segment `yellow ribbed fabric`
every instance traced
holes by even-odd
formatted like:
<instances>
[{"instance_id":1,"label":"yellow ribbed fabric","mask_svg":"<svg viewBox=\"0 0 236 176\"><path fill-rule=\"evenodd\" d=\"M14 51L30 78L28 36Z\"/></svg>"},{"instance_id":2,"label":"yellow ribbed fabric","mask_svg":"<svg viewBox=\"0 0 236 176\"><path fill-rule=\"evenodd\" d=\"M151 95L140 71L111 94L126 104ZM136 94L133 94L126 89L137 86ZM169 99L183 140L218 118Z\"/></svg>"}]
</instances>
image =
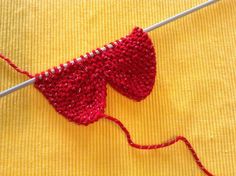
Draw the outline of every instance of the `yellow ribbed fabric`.
<instances>
[{"instance_id":1,"label":"yellow ribbed fabric","mask_svg":"<svg viewBox=\"0 0 236 176\"><path fill-rule=\"evenodd\" d=\"M121 120L128 128L135 142L142 144L150 144L163 142L177 135L184 135L189 139L205 166L216 175L232 176L236 174L236 29L236 0L223 0L218 3L165 26L150 33L154 43L157 55L157 76L155 86L150 96L141 102L137 103L121 95L108 86L106 113L114 116ZM64 117L58 114L42 95L32 86L30 86L0 99L0 176L48 175L53 176L77 175L86 176L109 176L114 175L129 176L188 176L203 175L196 165L192 157L184 144L180 143L165 149L150 151L142 151L134 149L129 146L123 133L119 128L109 121L101 120L87 127L68 122ZM0 52L9 57L20 67L32 73L37 73L57 65L121 37L129 33L134 26L146 27L152 24L205 1L206 0L178 0L174 1L158 0L128 0L114 1L96 0L92 1L44 0L40 1L32 0L0 0ZM18 73L0 60L0 91L28 79L23 75Z\"/></svg>"}]
</instances>

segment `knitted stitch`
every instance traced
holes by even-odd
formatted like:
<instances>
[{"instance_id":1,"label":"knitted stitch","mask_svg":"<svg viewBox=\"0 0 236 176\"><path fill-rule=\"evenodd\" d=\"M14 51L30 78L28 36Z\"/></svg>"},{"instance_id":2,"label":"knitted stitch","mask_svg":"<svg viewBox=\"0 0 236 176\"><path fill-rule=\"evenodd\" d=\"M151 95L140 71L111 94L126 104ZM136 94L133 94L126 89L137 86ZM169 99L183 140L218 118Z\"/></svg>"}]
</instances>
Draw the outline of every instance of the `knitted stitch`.
<instances>
[{"instance_id":1,"label":"knitted stitch","mask_svg":"<svg viewBox=\"0 0 236 176\"><path fill-rule=\"evenodd\" d=\"M106 46L103 50L99 49L95 50L91 53L67 63L36 75L35 87L39 89L59 113L66 117L66 118L79 124L87 125L97 120L98 120L98 114L103 113L106 105L106 84L108 83L119 92L128 97L137 101L140 101L150 94L155 81L156 69L155 53L153 45L147 34L140 28L136 27L131 34Z\"/></svg>"}]
</instances>

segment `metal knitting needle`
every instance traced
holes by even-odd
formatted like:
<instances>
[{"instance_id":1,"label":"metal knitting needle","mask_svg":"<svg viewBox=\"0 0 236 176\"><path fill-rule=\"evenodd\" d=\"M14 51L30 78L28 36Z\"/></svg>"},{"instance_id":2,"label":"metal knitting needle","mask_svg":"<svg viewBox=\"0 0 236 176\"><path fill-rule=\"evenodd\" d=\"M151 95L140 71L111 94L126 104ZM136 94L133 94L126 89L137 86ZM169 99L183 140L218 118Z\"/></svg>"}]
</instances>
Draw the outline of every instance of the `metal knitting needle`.
<instances>
[{"instance_id":1,"label":"metal knitting needle","mask_svg":"<svg viewBox=\"0 0 236 176\"><path fill-rule=\"evenodd\" d=\"M149 32L155 29L167 24L180 18L192 13L201 9L219 1L220 0L208 0L208 1L198 5L194 7L173 16L162 21L158 23L152 25L144 29L144 32Z\"/></svg>"},{"instance_id":2,"label":"metal knitting needle","mask_svg":"<svg viewBox=\"0 0 236 176\"><path fill-rule=\"evenodd\" d=\"M149 32L155 29L165 25L180 18L192 13L210 5L220 0L209 0L205 2L187 10L175 15L160 22L152 25L148 27L143 30L145 32ZM5 90L1 92L0 93L0 97L2 97L13 92L29 85L34 83L35 82L35 78L31 78L33 79L30 79L17 85Z\"/></svg>"}]
</instances>

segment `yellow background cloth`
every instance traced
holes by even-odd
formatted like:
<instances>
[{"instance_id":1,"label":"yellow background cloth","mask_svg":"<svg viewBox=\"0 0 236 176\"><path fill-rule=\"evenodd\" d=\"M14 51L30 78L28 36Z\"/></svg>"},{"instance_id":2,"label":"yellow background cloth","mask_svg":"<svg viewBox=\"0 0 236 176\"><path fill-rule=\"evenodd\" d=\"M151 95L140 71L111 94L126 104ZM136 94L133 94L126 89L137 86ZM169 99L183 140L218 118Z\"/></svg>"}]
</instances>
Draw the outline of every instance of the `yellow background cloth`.
<instances>
[{"instance_id":1,"label":"yellow background cloth","mask_svg":"<svg viewBox=\"0 0 236 176\"><path fill-rule=\"evenodd\" d=\"M236 0L223 0L218 3L158 29L150 33L157 53L157 74L155 86L150 96L143 101L138 103L126 98L108 86L106 113L114 116L121 120L128 128L135 142L142 144L151 144L163 142L180 134L186 136L196 150L204 165L211 171L217 175L236 175L236 43ZM106 120L101 120L87 127L68 122L63 116L59 115L43 96L32 85L0 99L0 176L15 175L62 175L104 176L117 175L153 176L160 175L203 175L195 163L192 156L183 143L179 143L165 149L148 151L141 151L130 147L122 131L112 123ZM10 1L0 0L0 52L9 57L20 67L32 73L37 73L58 65L78 56L119 38L131 32L134 26L146 27L182 11L205 1L206 0L179 0L175 1L157 0L133 0L109 1L101 0L91 1L45 0L39 1L33 0L14 0ZM23 75L18 73L1 61L0 66L0 91L28 79Z\"/></svg>"}]
</instances>

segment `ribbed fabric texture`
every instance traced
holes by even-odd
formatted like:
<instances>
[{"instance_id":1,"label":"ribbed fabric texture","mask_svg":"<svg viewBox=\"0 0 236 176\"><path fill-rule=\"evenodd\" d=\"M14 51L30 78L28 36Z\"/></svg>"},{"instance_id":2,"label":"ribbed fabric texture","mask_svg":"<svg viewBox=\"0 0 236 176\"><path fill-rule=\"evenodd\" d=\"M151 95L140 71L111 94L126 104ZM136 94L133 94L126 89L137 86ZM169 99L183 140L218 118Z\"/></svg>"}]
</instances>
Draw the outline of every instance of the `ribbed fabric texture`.
<instances>
[{"instance_id":1,"label":"ribbed fabric texture","mask_svg":"<svg viewBox=\"0 0 236 176\"><path fill-rule=\"evenodd\" d=\"M217 4L202 10L154 31L149 34L154 43L158 59L156 83L150 96L142 102L137 103L121 95L108 86L106 113L116 117L123 122L130 132L135 142L142 144L148 144L159 143L177 135L183 135L187 137L195 149L205 166L216 175L236 175L236 119L236 73L236 31L236 4L234 0L223 0ZM77 125L69 122L56 113L43 96L32 85L26 88L0 99L0 175L84 175L125 175L146 176L167 175L202 175L185 146L180 143L166 149L153 151L139 151L128 146L124 135L117 126L104 119L87 127ZM128 0L124 1L68 1L64 0L44 1L22 1L18 0L8 1L0 0L0 52L12 59L19 67L32 73L37 73L74 58L123 36L129 33L135 25L145 28L154 23L200 3L205 0L179 1L165 1L161 0L139 1ZM8 65L0 61L0 91L28 79L11 69Z\"/></svg>"}]
</instances>

